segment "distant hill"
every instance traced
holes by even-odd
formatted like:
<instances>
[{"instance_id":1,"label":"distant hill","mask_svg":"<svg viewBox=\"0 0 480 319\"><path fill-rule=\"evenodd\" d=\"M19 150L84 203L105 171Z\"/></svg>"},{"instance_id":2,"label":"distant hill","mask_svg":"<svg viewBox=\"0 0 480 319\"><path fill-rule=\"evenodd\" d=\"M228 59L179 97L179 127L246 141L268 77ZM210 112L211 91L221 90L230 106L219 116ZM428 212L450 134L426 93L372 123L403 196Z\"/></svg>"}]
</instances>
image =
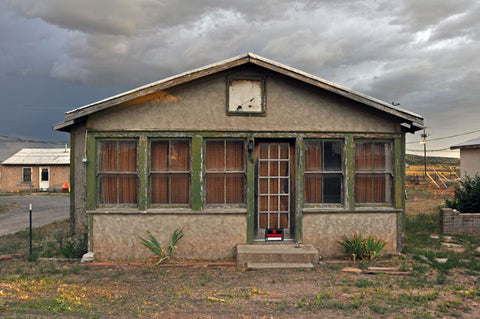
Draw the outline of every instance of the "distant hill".
<instances>
[{"instance_id":1,"label":"distant hill","mask_svg":"<svg viewBox=\"0 0 480 319\"><path fill-rule=\"evenodd\" d=\"M0 164L5 160L19 151L23 148L63 148L66 142L60 142L44 141L38 140L38 141L26 138L9 137L5 136L0 136Z\"/></svg>"},{"instance_id":2,"label":"distant hill","mask_svg":"<svg viewBox=\"0 0 480 319\"><path fill-rule=\"evenodd\" d=\"M460 164L460 158L441 157L427 156L427 163L430 164L448 165L451 166L459 166ZM416 155L410 154L406 154L406 163L410 165L423 165L424 163L424 158L425 157Z\"/></svg>"}]
</instances>

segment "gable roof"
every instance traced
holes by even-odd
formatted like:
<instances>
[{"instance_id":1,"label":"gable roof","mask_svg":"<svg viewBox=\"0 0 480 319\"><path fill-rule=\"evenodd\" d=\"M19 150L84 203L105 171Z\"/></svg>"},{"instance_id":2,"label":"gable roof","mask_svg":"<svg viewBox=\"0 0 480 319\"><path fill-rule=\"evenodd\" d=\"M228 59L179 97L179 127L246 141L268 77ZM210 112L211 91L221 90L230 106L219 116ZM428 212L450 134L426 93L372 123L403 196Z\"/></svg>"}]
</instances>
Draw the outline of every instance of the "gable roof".
<instances>
[{"instance_id":1,"label":"gable roof","mask_svg":"<svg viewBox=\"0 0 480 319\"><path fill-rule=\"evenodd\" d=\"M1 163L4 165L70 165L70 149L68 148L42 149L24 148Z\"/></svg>"},{"instance_id":2,"label":"gable roof","mask_svg":"<svg viewBox=\"0 0 480 319\"><path fill-rule=\"evenodd\" d=\"M242 55L225 60L154 82L120 94L75 109L65 113L64 121L53 126L53 130L69 131L71 126L80 121L85 117L92 114L130 100L163 90L207 76L239 66L247 64L253 64L264 68L287 76L345 97L386 113L393 115L403 120L406 131L414 132L423 128L423 118L422 116L369 96L352 90L342 86L307 73L282 64L251 53Z\"/></svg>"},{"instance_id":3,"label":"gable roof","mask_svg":"<svg viewBox=\"0 0 480 319\"><path fill-rule=\"evenodd\" d=\"M480 147L480 135L479 137L472 139L456 145L450 147L450 149L454 149L469 148Z\"/></svg>"}]
</instances>

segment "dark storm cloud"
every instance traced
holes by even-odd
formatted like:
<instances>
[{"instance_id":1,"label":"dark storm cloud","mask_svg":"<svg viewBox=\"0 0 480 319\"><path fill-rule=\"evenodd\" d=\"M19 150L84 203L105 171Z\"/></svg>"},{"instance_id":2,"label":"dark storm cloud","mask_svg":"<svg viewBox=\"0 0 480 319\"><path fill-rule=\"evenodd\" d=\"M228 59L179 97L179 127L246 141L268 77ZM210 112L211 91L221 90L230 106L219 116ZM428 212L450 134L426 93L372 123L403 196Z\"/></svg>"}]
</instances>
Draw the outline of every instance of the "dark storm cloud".
<instances>
[{"instance_id":1,"label":"dark storm cloud","mask_svg":"<svg viewBox=\"0 0 480 319\"><path fill-rule=\"evenodd\" d=\"M433 135L448 134L444 129L470 130L480 119L478 107L480 78L480 3L472 0L333 1L259 1L255 0L233 1L209 0L189 1L123 0L87 1L65 0L4 0L0 5L0 61L2 65L0 76L7 82L8 74L26 78L32 75L49 79L46 83L73 83L82 94L71 93L71 104L76 107L124 90L243 53L250 51L390 102L400 102L401 106L423 115ZM30 106L48 104L55 108L64 107L64 100L46 93L45 103L32 100Z\"/></svg>"}]
</instances>

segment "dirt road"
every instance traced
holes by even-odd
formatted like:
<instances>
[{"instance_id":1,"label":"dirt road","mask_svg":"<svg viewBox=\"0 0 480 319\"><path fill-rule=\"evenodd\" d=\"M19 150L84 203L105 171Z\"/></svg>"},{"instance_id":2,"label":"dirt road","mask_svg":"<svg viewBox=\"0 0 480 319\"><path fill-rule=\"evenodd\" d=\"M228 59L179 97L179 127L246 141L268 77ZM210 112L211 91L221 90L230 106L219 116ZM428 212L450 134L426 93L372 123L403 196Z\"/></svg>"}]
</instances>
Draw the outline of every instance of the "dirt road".
<instances>
[{"instance_id":1,"label":"dirt road","mask_svg":"<svg viewBox=\"0 0 480 319\"><path fill-rule=\"evenodd\" d=\"M33 227L42 226L53 222L59 220L65 219L69 217L69 196L51 195L37 195L13 196L0 196L0 204L8 204L12 207L7 211L0 214L0 236L22 230L29 227L29 204L32 203L32 221Z\"/></svg>"}]
</instances>

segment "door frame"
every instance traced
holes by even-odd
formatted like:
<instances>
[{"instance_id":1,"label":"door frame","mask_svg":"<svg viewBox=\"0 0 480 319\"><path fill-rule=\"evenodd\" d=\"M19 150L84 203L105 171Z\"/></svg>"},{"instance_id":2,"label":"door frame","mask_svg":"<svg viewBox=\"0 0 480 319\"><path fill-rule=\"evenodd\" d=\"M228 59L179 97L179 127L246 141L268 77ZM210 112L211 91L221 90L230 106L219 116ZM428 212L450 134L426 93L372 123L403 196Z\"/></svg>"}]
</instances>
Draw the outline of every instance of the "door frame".
<instances>
[{"instance_id":1,"label":"door frame","mask_svg":"<svg viewBox=\"0 0 480 319\"><path fill-rule=\"evenodd\" d=\"M254 159L253 163L254 171L254 203L253 220L254 218L253 227L253 242L266 242L265 237L265 228L260 228L258 215L259 205L259 159L260 154L259 151L259 145L262 143L289 143L289 163L290 167L289 178L290 189L289 194L290 197L289 202L289 222L290 226L287 233L285 234L284 241L289 242L297 241L296 240L298 232L297 227L297 216L296 212L297 208L296 202L297 180L297 155L296 138L256 138L254 145Z\"/></svg>"}]
</instances>

